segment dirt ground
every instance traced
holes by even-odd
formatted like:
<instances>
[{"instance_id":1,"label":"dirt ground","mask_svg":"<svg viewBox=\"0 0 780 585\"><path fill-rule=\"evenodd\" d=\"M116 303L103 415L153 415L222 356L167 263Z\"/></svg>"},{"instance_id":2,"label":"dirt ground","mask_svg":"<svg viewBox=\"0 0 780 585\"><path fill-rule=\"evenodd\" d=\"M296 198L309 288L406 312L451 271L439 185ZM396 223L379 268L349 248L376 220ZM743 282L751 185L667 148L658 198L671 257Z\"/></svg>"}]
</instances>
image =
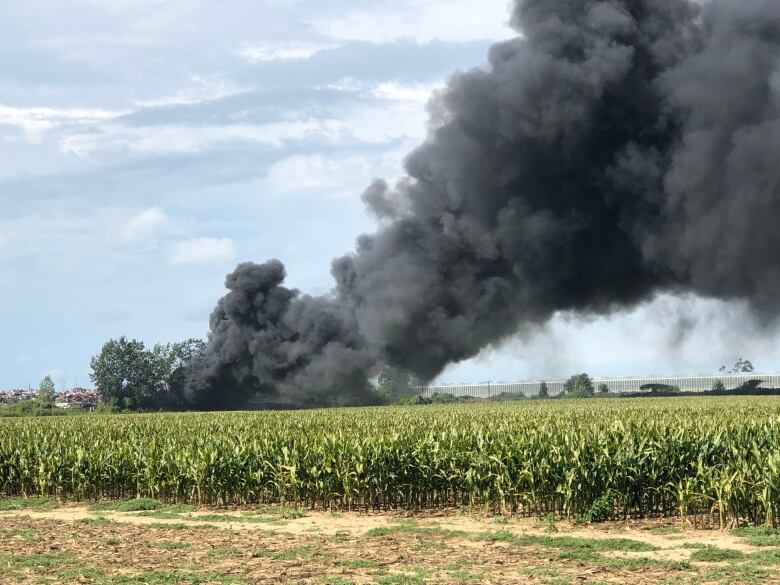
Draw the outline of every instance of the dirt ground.
<instances>
[{"instance_id":1,"label":"dirt ground","mask_svg":"<svg viewBox=\"0 0 780 585\"><path fill-rule=\"evenodd\" d=\"M316 512L279 507L235 509L197 509L153 503L144 510L133 510L134 506L105 504L92 507L44 500L0 500L0 584L170 584L235 585L263 583L414 585L468 583L563 585L567 584L780 583L780 535L762 528L732 532L693 530L676 521L647 521L579 526L551 519L518 519L502 517L482 517L461 511L406 515Z\"/></svg>"}]
</instances>

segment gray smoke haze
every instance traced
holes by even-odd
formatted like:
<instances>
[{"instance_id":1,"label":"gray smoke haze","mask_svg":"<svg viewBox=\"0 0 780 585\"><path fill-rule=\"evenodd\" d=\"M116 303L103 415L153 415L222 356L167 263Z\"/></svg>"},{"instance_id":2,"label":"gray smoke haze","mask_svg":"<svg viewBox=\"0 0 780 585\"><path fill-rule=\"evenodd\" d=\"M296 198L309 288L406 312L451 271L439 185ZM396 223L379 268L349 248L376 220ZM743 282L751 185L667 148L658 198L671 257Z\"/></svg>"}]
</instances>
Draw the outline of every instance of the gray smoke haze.
<instances>
[{"instance_id":1,"label":"gray smoke haze","mask_svg":"<svg viewBox=\"0 0 780 585\"><path fill-rule=\"evenodd\" d=\"M365 190L364 201L381 220L377 233L359 237L356 251L333 261L334 293L326 297L306 297L283 287L284 267L276 260L261 265L243 264L227 279L229 291L213 313L207 355L188 372L189 397L197 405L239 406L255 393L305 404L344 404L370 401L369 380L385 362L408 369L424 380L435 377L447 364L465 359L521 329L546 323L558 310L596 316L635 306L662 290L743 302L765 318L774 318L780 308L780 11L778 0L517 0L510 21L521 37L491 47L488 69L456 74L431 108L430 136L405 161L407 176L392 188L380 180Z\"/></svg>"}]
</instances>

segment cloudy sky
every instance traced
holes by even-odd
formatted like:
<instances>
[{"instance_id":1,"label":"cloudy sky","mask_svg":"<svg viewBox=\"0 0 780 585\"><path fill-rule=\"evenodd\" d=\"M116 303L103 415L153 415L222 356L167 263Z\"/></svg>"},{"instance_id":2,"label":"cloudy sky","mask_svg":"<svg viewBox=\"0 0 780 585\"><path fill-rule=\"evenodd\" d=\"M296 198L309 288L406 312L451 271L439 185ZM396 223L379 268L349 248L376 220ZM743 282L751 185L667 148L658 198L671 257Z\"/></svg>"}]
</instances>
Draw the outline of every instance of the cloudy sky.
<instances>
[{"instance_id":1,"label":"cloudy sky","mask_svg":"<svg viewBox=\"0 0 780 585\"><path fill-rule=\"evenodd\" d=\"M405 154L426 135L426 101L454 70L483 66L490 43L509 37L507 0L126 0L5 0L0 3L0 317L0 388L35 384L48 372L59 385L89 385L89 360L107 339L125 334L152 343L206 336L208 315L222 292L224 276L239 261L278 257L287 264L290 284L312 294L329 292L329 259L351 249L357 235L375 228L358 195L373 177L397 178ZM760 370L780 369L776 335L756 329L739 307L665 296L629 314L593 322L562 315L544 331L516 338L442 374L443 381L556 377L584 369L596 375L708 372L737 355L752 358Z\"/></svg>"}]
</instances>

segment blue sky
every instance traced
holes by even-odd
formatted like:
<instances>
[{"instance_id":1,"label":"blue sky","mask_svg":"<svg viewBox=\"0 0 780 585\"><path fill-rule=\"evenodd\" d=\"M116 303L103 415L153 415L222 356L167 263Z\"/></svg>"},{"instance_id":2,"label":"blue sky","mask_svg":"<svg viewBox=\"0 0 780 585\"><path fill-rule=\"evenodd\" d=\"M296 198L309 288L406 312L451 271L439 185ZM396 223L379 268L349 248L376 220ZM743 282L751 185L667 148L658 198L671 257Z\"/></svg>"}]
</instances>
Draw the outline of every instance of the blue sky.
<instances>
[{"instance_id":1,"label":"blue sky","mask_svg":"<svg viewBox=\"0 0 780 585\"><path fill-rule=\"evenodd\" d=\"M352 248L356 236L375 227L358 196L373 177L396 178L401 172L403 156L425 137L427 101L454 70L483 66L491 42L510 37L507 0L225 0L6 0L0 4L0 320L0 387L27 386L50 372L59 386L88 385L89 360L106 340L123 334L153 343L205 336L209 314L223 290L224 275L239 261L278 257L287 264L290 284L312 294L328 293L330 259ZM739 355L753 359L760 370L780 369L777 336L752 326L743 309L713 302L666 296L630 313L593 321L561 315L544 331L524 334L442 374L441 381L490 380L564 376L581 369L599 375L706 372Z\"/></svg>"}]
</instances>

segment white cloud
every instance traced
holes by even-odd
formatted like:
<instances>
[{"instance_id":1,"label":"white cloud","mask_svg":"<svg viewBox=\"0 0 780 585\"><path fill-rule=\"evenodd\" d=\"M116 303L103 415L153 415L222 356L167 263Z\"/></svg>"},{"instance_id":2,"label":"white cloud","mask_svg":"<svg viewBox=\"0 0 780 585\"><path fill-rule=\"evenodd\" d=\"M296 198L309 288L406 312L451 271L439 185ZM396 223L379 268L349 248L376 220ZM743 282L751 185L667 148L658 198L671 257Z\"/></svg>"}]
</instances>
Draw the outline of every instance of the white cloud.
<instances>
[{"instance_id":1,"label":"white cloud","mask_svg":"<svg viewBox=\"0 0 780 585\"><path fill-rule=\"evenodd\" d=\"M325 37L339 41L359 41L380 44L401 41L411 41L421 44L437 41L464 42L479 40L502 40L517 35L506 25L509 15L509 1L502 0L409 0L403 9L393 14L384 9L372 11L360 10L349 13L341 19L315 20L310 23L316 32Z\"/></svg>"},{"instance_id":2,"label":"white cloud","mask_svg":"<svg viewBox=\"0 0 780 585\"><path fill-rule=\"evenodd\" d=\"M195 238L178 242L172 246L169 257L169 261L173 264L182 265L205 264L224 262L230 261L235 255L235 247L233 241L227 238Z\"/></svg>"},{"instance_id":3,"label":"white cloud","mask_svg":"<svg viewBox=\"0 0 780 585\"><path fill-rule=\"evenodd\" d=\"M419 138L424 136L427 117L425 110L416 102L397 101L391 105L383 107L359 107L340 116L318 118L309 116L291 115L284 119L266 124L239 124L188 126L174 125L142 126L127 126L120 124L105 124L91 128L89 132L78 132L62 137L60 147L64 152L83 157L93 153L124 149L141 152L200 152L220 143L235 142L253 142L279 148L292 143L306 140L336 144L358 142L377 144L408 137Z\"/></svg>"},{"instance_id":4,"label":"white cloud","mask_svg":"<svg viewBox=\"0 0 780 585\"><path fill-rule=\"evenodd\" d=\"M16 107L0 104L0 126L5 125L16 127L22 131L29 142L38 143L43 133L65 124L74 125L87 125L116 118L127 113L126 111L117 111L97 109L76 108Z\"/></svg>"},{"instance_id":5,"label":"white cloud","mask_svg":"<svg viewBox=\"0 0 780 585\"><path fill-rule=\"evenodd\" d=\"M275 61L298 60L307 60L322 51L334 48L338 45L332 44L315 44L307 43L289 42L278 44L248 44L243 46L237 53L243 60L252 63Z\"/></svg>"},{"instance_id":6,"label":"white cloud","mask_svg":"<svg viewBox=\"0 0 780 585\"><path fill-rule=\"evenodd\" d=\"M170 125L146 126L126 126L118 124L103 125L88 133L77 133L64 137L60 143L63 151L79 156L84 156L96 151L124 149L145 152L198 152L215 143L235 141L245 141L280 146L285 142L293 140L300 140L322 132L322 125L315 120L292 120L259 125L237 124L192 126Z\"/></svg>"},{"instance_id":7,"label":"white cloud","mask_svg":"<svg viewBox=\"0 0 780 585\"><path fill-rule=\"evenodd\" d=\"M377 85L372 91L372 95L378 98L395 101L427 102L437 88L441 88L444 84L424 84L420 83L414 84L404 84L396 82L388 82Z\"/></svg>"},{"instance_id":8,"label":"white cloud","mask_svg":"<svg viewBox=\"0 0 780 585\"><path fill-rule=\"evenodd\" d=\"M53 204L40 211L23 216L0 219L0 267L7 261L20 260L27 264L36 265L59 274L73 270L89 271L100 265L112 265L121 261L127 262L155 251L159 240L169 240L182 230L192 226L182 226L180 221L176 222L154 207L143 210L110 207L104 208L72 209L61 205Z\"/></svg>"},{"instance_id":9,"label":"white cloud","mask_svg":"<svg viewBox=\"0 0 780 585\"><path fill-rule=\"evenodd\" d=\"M121 231L121 235L122 239L130 243L141 242L150 238L166 223L167 218L161 210L155 207L152 207L142 211L130 219L124 226Z\"/></svg>"},{"instance_id":10,"label":"white cloud","mask_svg":"<svg viewBox=\"0 0 780 585\"><path fill-rule=\"evenodd\" d=\"M348 93L354 93L362 96L391 101L403 101L425 103L429 100L435 91L446 86L443 80L425 83L405 83L394 80L377 84L361 82L351 77L348 77L324 86L328 89Z\"/></svg>"},{"instance_id":11,"label":"white cloud","mask_svg":"<svg viewBox=\"0 0 780 585\"><path fill-rule=\"evenodd\" d=\"M274 164L270 167L265 181L269 188L278 193L283 193L302 190L317 189L330 190L356 182L365 183L370 179L372 166L367 158L354 156L350 157L327 157L319 155L301 156L289 157Z\"/></svg>"},{"instance_id":12,"label":"white cloud","mask_svg":"<svg viewBox=\"0 0 780 585\"><path fill-rule=\"evenodd\" d=\"M180 90L170 96L139 101L137 104L142 107L156 107L178 105L190 105L216 101L228 97L251 91L249 87L243 88L226 81L209 79L198 76L191 76L192 86Z\"/></svg>"}]
</instances>

